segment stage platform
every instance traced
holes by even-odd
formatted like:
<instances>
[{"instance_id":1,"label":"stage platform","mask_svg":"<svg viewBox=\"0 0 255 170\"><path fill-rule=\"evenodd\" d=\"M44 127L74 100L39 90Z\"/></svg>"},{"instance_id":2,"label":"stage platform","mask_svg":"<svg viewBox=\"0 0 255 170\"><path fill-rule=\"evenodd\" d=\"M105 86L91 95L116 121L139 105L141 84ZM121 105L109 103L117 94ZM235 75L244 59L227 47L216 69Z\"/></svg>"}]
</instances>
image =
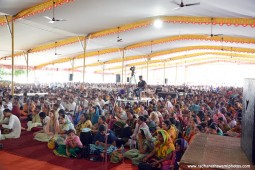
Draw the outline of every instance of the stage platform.
<instances>
[{"instance_id":1,"label":"stage platform","mask_svg":"<svg viewBox=\"0 0 255 170\"><path fill-rule=\"evenodd\" d=\"M197 134L192 141L182 158L179 165L181 170L196 169L229 169L227 170L234 169L255 169L255 166L251 164L244 153L241 149L240 144L240 138L237 138L222 136L207 134Z\"/></svg>"}]
</instances>

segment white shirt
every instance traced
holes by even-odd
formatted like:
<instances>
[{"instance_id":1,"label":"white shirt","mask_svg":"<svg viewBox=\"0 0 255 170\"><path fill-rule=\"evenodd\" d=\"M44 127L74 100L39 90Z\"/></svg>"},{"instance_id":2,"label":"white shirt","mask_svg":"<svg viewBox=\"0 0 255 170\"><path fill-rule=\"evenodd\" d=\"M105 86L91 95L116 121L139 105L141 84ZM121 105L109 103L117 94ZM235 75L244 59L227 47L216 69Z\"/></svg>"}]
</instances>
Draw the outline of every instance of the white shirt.
<instances>
[{"instance_id":1,"label":"white shirt","mask_svg":"<svg viewBox=\"0 0 255 170\"><path fill-rule=\"evenodd\" d=\"M19 138L21 133L21 124L19 118L15 115L12 114L9 119L9 121L8 125L3 124L2 127L10 129L12 129L11 135L12 133L13 138Z\"/></svg>"},{"instance_id":2,"label":"white shirt","mask_svg":"<svg viewBox=\"0 0 255 170\"><path fill-rule=\"evenodd\" d=\"M48 116L46 116L43 120L42 124L43 122L43 129L45 133L46 131L46 123L47 125L50 120L50 117Z\"/></svg>"},{"instance_id":3,"label":"white shirt","mask_svg":"<svg viewBox=\"0 0 255 170\"><path fill-rule=\"evenodd\" d=\"M173 108L173 107L172 103L168 100L166 102L166 107L168 110Z\"/></svg>"},{"instance_id":4,"label":"white shirt","mask_svg":"<svg viewBox=\"0 0 255 170\"><path fill-rule=\"evenodd\" d=\"M1 122L4 116L3 113L4 108L1 104L0 109L0 122Z\"/></svg>"}]
</instances>

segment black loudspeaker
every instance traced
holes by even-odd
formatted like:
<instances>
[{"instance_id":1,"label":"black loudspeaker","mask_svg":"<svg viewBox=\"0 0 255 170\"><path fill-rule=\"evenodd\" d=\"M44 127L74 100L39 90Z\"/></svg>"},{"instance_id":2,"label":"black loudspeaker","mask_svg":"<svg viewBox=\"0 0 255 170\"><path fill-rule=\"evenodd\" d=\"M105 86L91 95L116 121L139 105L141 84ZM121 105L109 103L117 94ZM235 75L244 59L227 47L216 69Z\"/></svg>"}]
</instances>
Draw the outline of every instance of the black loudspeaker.
<instances>
[{"instance_id":1,"label":"black loudspeaker","mask_svg":"<svg viewBox=\"0 0 255 170\"><path fill-rule=\"evenodd\" d=\"M69 74L69 81L73 81L73 74Z\"/></svg>"},{"instance_id":2,"label":"black loudspeaker","mask_svg":"<svg viewBox=\"0 0 255 170\"><path fill-rule=\"evenodd\" d=\"M177 98L178 96L179 95L175 92L158 92L158 96L163 98L164 99L168 96L170 96L172 98Z\"/></svg>"},{"instance_id":3,"label":"black loudspeaker","mask_svg":"<svg viewBox=\"0 0 255 170\"><path fill-rule=\"evenodd\" d=\"M169 83L168 82L168 79L166 77L165 79L165 84Z\"/></svg>"},{"instance_id":4,"label":"black loudspeaker","mask_svg":"<svg viewBox=\"0 0 255 170\"><path fill-rule=\"evenodd\" d=\"M255 96L255 79L245 79L243 87L243 101L242 118L238 118L241 119L242 119L242 123L241 127L242 127L241 147L249 160L254 164L255 164Z\"/></svg>"},{"instance_id":5,"label":"black loudspeaker","mask_svg":"<svg viewBox=\"0 0 255 170\"><path fill-rule=\"evenodd\" d=\"M120 81L120 74L116 74L116 83L119 83Z\"/></svg>"},{"instance_id":6,"label":"black loudspeaker","mask_svg":"<svg viewBox=\"0 0 255 170\"><path fill-rule=\"evenodd\" d=\"M130 81L128 76L127 78L127 82L129 82Z\"/></svg>"}]
</instances>

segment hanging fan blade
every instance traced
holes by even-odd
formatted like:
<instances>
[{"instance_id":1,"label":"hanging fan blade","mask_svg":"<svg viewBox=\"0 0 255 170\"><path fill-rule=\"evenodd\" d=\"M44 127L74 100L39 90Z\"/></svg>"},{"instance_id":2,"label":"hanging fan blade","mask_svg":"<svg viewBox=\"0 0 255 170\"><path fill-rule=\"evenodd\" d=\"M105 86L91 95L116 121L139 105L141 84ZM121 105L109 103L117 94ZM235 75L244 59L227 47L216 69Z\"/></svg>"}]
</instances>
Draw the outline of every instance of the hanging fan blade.
<instances>
[{"instance_id":1,"label":"hanging fan blade","mask_svg":"<svg viewBox=\"0 0 255 170\"><path fill-rule=\"evenodd\" d=\"M51 20L53 19L47 16L45 16L43 17L49 20Z\"/></svg>"},{"instance_id":2,"label":"hanging fan blade","mask_svg":"<svg viewBox=\"0 0 255 170\"><path fill-rule=\"evenodd\" d=\"M222 36L224 34L215 34L212 36Z\"/></svg>"},{"instance_id":3,"label":"hanging fan blade","mask_svg":"<svg viewBox=\"0 0 255 170\"><path fill-rule=\"evenodd\" d=\"M180 4L174 0L170 1L170 2L179 6L182 4Z\"/></svg>"},{"instance_id":4,"label":"hanging fan blade","mask_svg":"<svg viewBox=\"0 0 255 170\"><path fill-rule=\"evenodd\" d=\"M189 6L200 5L200 3L194 3L190 4L186 4L183 6Z\"/></svg>"},{"instance_id":5,"label":"hanging fan blade","mask_svg":"<svg viewBox=\"0 0 255 170\"><path fill-rule=\"evenodd\" d=\"M64 19L55 19L55 21L67 21Z\"/></svg>"},{"instance_id":6,"label":"hanging fan blade","mask_svg":"<svg viewBox=\"0 0 255 170\"><path fill-rule=\"evenodd\" d=\"M185 6L189 6L200 5L200 2L196 3L185 4L184 5L183 0L181 0L181 3L179 3L174 0L170 2L172 3L179 6L179 8L185 7ZM176 8L172 10L177 10L178 8Z\"/></svg>"},{"instance_id":7,"label":"hanging fan blade","mask_svg":"<svg viewBox=\"0 0 255 170\"><path fill-rule=\"evenodd\" d=\"M56 56L62 55L63 54L55 53L55 57Z\"/></svg>"},{"instance_id":8,"label":"hanging fan blade","mask_svg":"<svg viewBox=\"0 0 255 170\"><path fill-rule=\"evenodd\" d=\"M121 37L120 39L117 39L117 42L122 42L122 41Z\"/></svg>"}]
</instances>

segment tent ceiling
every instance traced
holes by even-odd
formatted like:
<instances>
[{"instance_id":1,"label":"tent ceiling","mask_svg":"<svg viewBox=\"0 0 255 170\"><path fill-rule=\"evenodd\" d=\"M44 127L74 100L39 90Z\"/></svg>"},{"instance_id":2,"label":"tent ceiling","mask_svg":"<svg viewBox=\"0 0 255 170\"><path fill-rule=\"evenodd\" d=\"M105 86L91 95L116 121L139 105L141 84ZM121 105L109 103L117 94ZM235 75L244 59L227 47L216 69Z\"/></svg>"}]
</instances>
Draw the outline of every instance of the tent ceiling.
<instances>
[{"instance_id":1,"label":"tent ceiling","mask_svg":"<svg viewBox=\"0 0 255 170\"><path fill-rule=\"evenodd\" d=\"M105 62L109 62L108 68L113 67L117 64L122 64L118 61L122 56L122 48L128 48L138 43L141 47L131 48L125 51L125 58L132 56L149 55L152 53L185 47L201 46L236 47L255 49L255 3L251 0L245 0L241 1L237 0L202 0L185 0L189 3L200 2L201 4L197 6L185 7L178 10L173 10L177 6L168 0L132 0L126 1L110 0L106 1L102 0L77 0L71 1L55 0L56 3L60 2L64 3L55 7L55 18L60 19L64 18L66 21L49 24L44 16L52 17L52 10L45 6L45 11L33 14L29 17L19 18L15 19L15 53L26 52L31 49L32 53L29 53L29 65L39 68L48 67L52 67L71 68L70 60L75 59L75 67L80 68L83 63L83 50L84 36L90 34L91 36L87 43L87 54L86 65L97 67ZM4 14L15 15L28 8L36 10L33 6L44 3L52 4L52 1L43 0L37 1L25 0L22 4L16 0L4 0L0 2L0 14ZM7 25L0 26L0 64L11 65L11 60L7 57L11 55L11 37ZM219 25L218 21L223 18L233 18L235 21L241 18L240 25ZM20 53L15 59L15 65L26 65L26 61L23 53ZM162 28L156 29L153 25L153 18L161 17L164 20ZM192 19L196 22L202 22L206 21L202 17L209 17L206 22L201 24L188 22L172 22L172 20L181 18L185 20ZM213 23L212 28L212 34L223 34L223 41L218 37L207 38L211 31L211 22ZM177 40L165 42L155 43L161 39L168 37L177 37ZM190 34L194 36L203 36L203 38L181 38ZM249 22L254 25L241 26L241 22L245 25L245 19L249 19ZM170 58L172 55L159 55L158 58ZM228 41L227 37L234 39L242 38L238 42L234 41ZM197 53L196 49L185 52L188 54ZM123 42L117 42L118 31ZM200 49L201 52L207 52L207 49ZM56 51L62 55L54 55Z\"/></svg>"}]
</instances>

